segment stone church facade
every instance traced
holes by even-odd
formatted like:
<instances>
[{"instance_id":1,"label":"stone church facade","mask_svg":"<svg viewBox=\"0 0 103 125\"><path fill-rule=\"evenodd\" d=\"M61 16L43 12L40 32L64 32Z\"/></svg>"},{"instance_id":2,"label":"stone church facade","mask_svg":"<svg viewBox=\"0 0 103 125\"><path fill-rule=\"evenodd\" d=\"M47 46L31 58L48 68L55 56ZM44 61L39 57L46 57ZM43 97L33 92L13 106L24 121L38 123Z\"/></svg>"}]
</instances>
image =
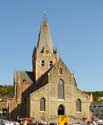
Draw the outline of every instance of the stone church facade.
<instances>
[{"instance_id":1,"label":"stone church facade","mask_svg":"<svg viewBox=\"0 0 103 125\"><path fill-rule=\"evenodd\" d=\"M13 100L10 105L11 105L10 109L9 110L11 119L12 117L14 118L18 115L21 117L31 117L38 121L44 121L42 120L51 121L57 121L59 115L66 115L70 121L71 120L80 119L84 117L88 119L91 117L90 106L90 105L92 101L92 95L89 95L80 90L77 86L77 84L74 76L68 68L64 63L62 59L59 56L57 49L54 48L53 43L49 29L48 23L46 19L44 19L41 24L40 31L38 38L37 47L35 47L33 52L32 59L32 63L33 71L15 71L14 76L14 82L15 94Z\"/></svg>"}]
</instances>

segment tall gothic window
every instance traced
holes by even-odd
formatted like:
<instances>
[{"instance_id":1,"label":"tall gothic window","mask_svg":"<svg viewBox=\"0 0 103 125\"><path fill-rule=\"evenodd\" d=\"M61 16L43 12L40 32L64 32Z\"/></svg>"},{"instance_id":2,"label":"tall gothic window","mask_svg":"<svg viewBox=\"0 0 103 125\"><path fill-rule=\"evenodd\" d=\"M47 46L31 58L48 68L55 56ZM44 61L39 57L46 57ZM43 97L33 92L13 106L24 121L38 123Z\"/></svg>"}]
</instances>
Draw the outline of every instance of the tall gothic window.
<instances>
[{"instance_id":1,"label":"tall gothic window","mask_svg":"<svg viewBox=\"0 0 103 125\"><path fill-rule=\"evenodd\" d=\"M81 101L82 100L78 99L76 101L76 112L81 112Z\"/></svg>"},{"instance_id":2,"label":"tall gothic window","mask_svg":"<svg viewBox=\"0 0 103 125\"><path fill-rule=\"evenodd\" d=\"M40 100L40 111L45 111L45 107L46 109L45 104L45 98L43 96Z\"/></svg>"},{"instance_id":3,"label":"tall gothic window","mask_svg":"<svg viewBox=\"0 0 103 125\"><path fill-rule=\"evenodd\" d=\"M59 79L58 84L58 99L64 99L64 81L61 79Z\"/></svg>"}]
</instances>

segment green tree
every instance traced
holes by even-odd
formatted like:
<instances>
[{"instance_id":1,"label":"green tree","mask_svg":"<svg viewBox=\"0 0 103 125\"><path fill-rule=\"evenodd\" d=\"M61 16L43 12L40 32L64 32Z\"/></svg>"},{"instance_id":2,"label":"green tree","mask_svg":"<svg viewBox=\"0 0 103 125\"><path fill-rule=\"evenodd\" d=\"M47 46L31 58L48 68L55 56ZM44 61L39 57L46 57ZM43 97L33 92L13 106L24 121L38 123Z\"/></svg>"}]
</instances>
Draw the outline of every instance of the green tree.
<instances>
[{"instance_id":1,"label":"green tree","mask_svg":"<svg viewBox=\"0 0 103 125\"><path fill-rule=\"evenodd\" d=\"M14 89L12 85L3 85L5 86L0 86L0 96L3 96L7 94L15 92L14 91Z\"/></svg>"}]
</instances>

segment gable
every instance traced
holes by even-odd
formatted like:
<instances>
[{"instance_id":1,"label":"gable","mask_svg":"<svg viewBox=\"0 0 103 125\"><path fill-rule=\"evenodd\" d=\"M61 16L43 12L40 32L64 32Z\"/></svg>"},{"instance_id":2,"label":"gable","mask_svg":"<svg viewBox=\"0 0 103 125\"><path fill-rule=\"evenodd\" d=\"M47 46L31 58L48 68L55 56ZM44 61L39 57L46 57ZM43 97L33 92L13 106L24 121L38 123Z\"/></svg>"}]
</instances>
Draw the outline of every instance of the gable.
<instances>
[{"instance_id":1,"label":"gable","mask_svg":"<svg viewBox=\"0 0 103 125\"><path fill-rule=\"evenodd\" d=\"M14 76L14 82L18 82L19 80L20 83L24 81L27 81L29 83L33 83L34 82L33 73L34 72L24 71L15 71Z\"/></svg>"},{"instance_id":2,"label":"gable","mask_svg":"<svg viewBox=\"0 0 103 125\"><path fill-rule=\"evenodd\" d=\"M61 59L59 59L57 63L53 66L49 73L49 75L50 77L48 78L53 79L62 78L67 80L68 78L68 80L71 79L72 75L72 73L70 71Z\"/></svg>"}]
</instances>

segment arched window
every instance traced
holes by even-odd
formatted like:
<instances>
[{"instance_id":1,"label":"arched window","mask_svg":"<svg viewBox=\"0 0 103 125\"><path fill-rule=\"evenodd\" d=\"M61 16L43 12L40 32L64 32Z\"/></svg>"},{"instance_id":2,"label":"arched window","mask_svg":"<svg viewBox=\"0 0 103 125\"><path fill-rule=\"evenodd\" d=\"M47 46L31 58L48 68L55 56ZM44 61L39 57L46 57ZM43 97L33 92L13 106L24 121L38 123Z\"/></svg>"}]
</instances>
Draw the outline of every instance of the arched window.
<instances>
[{"instance_id":1,"label":"arched window","mask_svg":"<svg viewBox=\"0 0 103 125\"><path fill-rule=\"evenodd\" d=\"M61 79L59 79L58 84L58 99L64 99L64 81Z\"/></svg>"},{"instance_id":2,"label":"arched window","mask_svg":"<svg viewBox=\"0 0 103 125\"><path fill-rule=\"evenodd\" d=\"M76 112L81 112L81 101L82 100L78 99L76 101Z\"/></svg>"},{"instance_id":3,"label":"arched window","mask_svg":"<svg viewBox=\"0 0 103 125\"><path fill-rule=\"evenodd\" d=\"M49 64L51 68L53 65L53 61L50 61Z\"/></svg>"},{"instance_id":4,"label":"arched window","mask_svg":"<svg viewBox=\"0 0 103 125\"><path fill-rule=\"evenodd\" d=\"M42 59L41 64L42 67L45 66L45 61L43 60Z\"/></svg>"},{"instance_id":5,"label":"arched window","mask_svg":"<svg viewBox=\"0 0 103 125\"><path fill-rule=\"evenodd\" d=\"M45 98L41 98L40 101L40 111L45 111Z\"/></svg>"}]
</instances>

